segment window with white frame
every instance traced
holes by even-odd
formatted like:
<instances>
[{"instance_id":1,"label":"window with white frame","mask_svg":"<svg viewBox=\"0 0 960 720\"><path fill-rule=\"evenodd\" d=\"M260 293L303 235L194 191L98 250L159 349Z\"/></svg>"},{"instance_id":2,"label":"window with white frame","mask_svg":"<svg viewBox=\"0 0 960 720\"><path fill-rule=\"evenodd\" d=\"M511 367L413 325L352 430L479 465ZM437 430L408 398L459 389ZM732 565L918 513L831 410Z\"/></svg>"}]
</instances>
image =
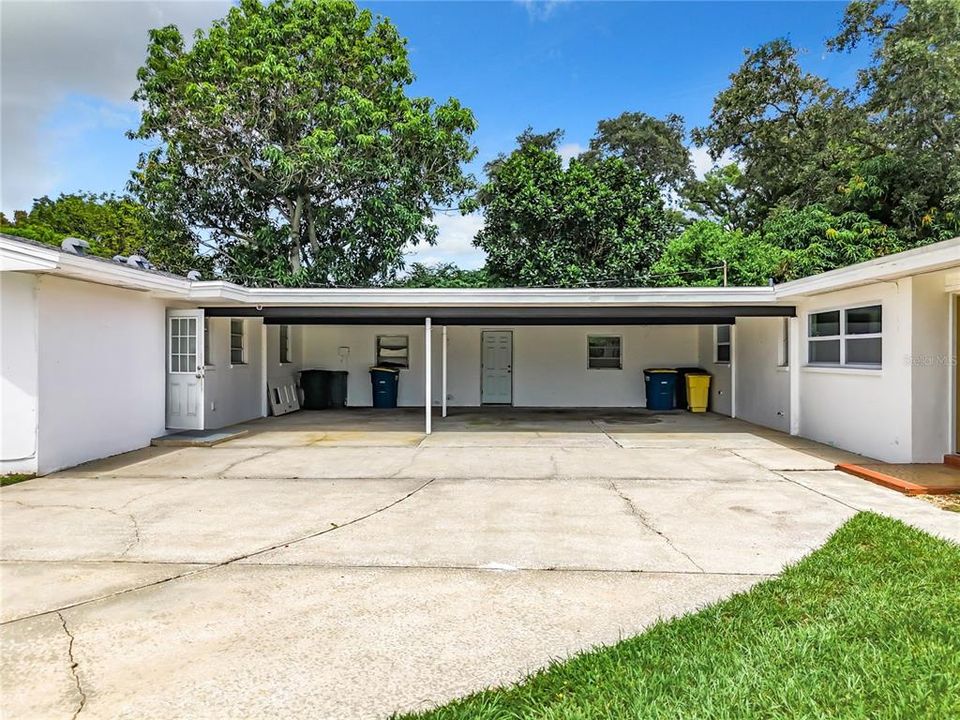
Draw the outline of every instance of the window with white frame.
<instances>
[{"instance_id":1,"label":"window with white frame","mask_svg":"<svg viewBox=\"0 0 960 720\"><path fill-rule=\"evenodd\" d=\"M280 364L289 364L291 361L291 325L279 325L279 360Z\"/></svg>"},{"instance_id":2,"label":"window with white frame","mask_svg":"<svg viewBox=\"0 0 960 720\"><path fill-rule=\"evenodd\" d=\"M376 366L404 368L409 368L409 337L405 335L382 335L376 337Z\"/></svg>"},{"instance_id":3,"label":"window with white frame","mask_svg":"<svg viewBox=\"0 0 960 720\"><path fill-rule=\"evenodd\" d=\"M208 367L213 365L212 359L211 346L210 318L204 316L203 329L203 349L204 365Z\"/></svg>"},{"instance_id":4,"label":"window with white frame","mask_svg":"<svg viewBox=\"0 0 960 720\"><path fill-rule=\"evenodd\" d=\"M816 365L866 367L882 367L882 305L873 305L825 311L810 314L808 320L808 365Z\"/></svg>"},{"instance_id":5,"label":"window with white frame","mask_svg":"<svg viewBox=\"0 0 960 720\"><path fill-rule=\"evenodd\" d=\"M236 365L245 364L245 321L242 319L231 319L230 324L230 352L231 364Z\"/></svg>"},{"instance_id":6,"label":"window with white frame","mask_svg":"<svg viewBox=\"0 0 960 720\"><path fill-rule=\"evenodd\" d=\"M587 341L588 349L588 369L622 369L622 337L615 335L588 335Z\"/></svg>"},{"instance_id":7,"label":"window with white frame","mask_svg":"<svg viewBox=\"0 0 960 720\"><path fill-rule=\"evenodd\" d=\"M727 364L731 362L731 325L718 325L714 326L715 344L714 362L720 364Z\"/></svg>"},{"instance_id":8,"label":"window with white frame","mask_svg":"<svg viewBox=\"0 0 960 720\"><path fill-rule=\"evenodd\" d=\"M778 360L778 366L782 368L789 367L790 363L789 357L790 347L790 318L782 318L780 333L779 353Z\"/></svg>"}]
</instances>

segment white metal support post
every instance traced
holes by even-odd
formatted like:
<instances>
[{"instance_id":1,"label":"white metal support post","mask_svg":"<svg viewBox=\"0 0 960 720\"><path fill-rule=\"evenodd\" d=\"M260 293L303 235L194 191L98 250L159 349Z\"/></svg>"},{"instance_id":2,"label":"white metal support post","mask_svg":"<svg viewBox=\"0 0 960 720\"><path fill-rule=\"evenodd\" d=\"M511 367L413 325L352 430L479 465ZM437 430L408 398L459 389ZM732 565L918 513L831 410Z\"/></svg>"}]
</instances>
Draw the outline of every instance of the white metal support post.
<instances>
[{"instance_id":1,"label":"white metal support post","mask_svg":"<svg viewBox=\"0 0 960 720\"><path fill-rule=\"evenodd\" d=\"M736 376L738 364L737 361L736 323L729 325L730 355L730 366L729 364L730 380L731 408L731 418L737 418L737 413L736 394L737 384Z\"/></svg>"},{"instance_id":2,"label":"white metal support post","mask_svg":"<svg viewBox=\"0 0 960 720\"><path fill-rule=\"evenodd\" d=\"M788 323L788 362L789 384L789 434L799 436L801 429L800 384L801 346L802 341L801 334L801 326L799 317L790 317Z\"/></svg>"},{"instance_id":3,"label":"white metal support post","mask_svg":"<svg viewBox=\"0 0 960 720\"><path fill-rule=\"evenodd\" d=\"M442 388L441 386L442 394L441 401L442 417L447 418L447 377L448 373L447 354L447 344L448 342L447 327L445 324L442 328Z\"/></svg>"},{"instance_id":4,"label":"white metal support post","mask_svg":"<svg viewBox=\"0 0 960 720\"><path fill-rule=\"evenodd\" d=\"M425 363L425 382L424 391L425 413L425 433L429 435L432 431L432 336L432 319L428 316L425 320L425 337L424 341Z\"/></svg>"}]
</instances>

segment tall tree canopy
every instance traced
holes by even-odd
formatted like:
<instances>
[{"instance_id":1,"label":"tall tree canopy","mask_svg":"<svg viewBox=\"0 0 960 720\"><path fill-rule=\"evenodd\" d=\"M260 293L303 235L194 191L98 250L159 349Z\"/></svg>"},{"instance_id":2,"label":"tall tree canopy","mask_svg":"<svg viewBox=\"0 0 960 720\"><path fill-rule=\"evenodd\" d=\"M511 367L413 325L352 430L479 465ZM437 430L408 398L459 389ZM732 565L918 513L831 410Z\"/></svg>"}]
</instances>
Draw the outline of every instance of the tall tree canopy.
<instances>
[{"instance_id":1,"label":"tall tree canopy","mask_svg":"<svg viewBox=\"0 0 960 720\"><path fill-rule=\"evenodd\" d=\"M615 118L601 120L587 150L581 158L588 163L604 158L619 157L628 164L644 172L660 187L665 191L679 192L686 183L693 179L690 153L685 143L685 133L683 117L673 113L661 120L641 112L625 112Z\"/></svg>"},{"instance_id":2,"label":"tall tree canopy","mask_svg":"<svg viewBox=\"0 0 960 720\"><path fill-rule=\"evenodd\" d=\"M58 246L65 237L76 237L89 241L91 253L103 257L138 254L144 256L160 269L181 274L195 268L209 274L213 267L209 257L198 254L198 239L186 228L173 222L158 219L133 199L109 194L96 195L89 194L62 194L54 199L45 196L35 200L30 211L17 211L12 222L0 214L0 232Z\"/></svg>"},{"instance_id":3,"label":"tall tree canopy","mask_svg":"<svg viewBox=\"0 0 960 720\"><path fill-rule=\"evenodd\" d=\"M404 40L390 22L346 0L242 0L206 32L198 32L189 50L176 26L151 31L146 63L138 73L140 85L134 96L143 106L141 124L132 137L158 142L157 148L142 155L131 186L151 209L209 233L225 277L243 282L339 285L389 281L402 266L404 247L436 238L431 208L449 202L473 186L461 166L475 154L469 138L476 125L472 113L453 98L439 105L429 98L407 96L406 89L413 80Z\"/></svg>"},{"instance_id":4,"label":"tall tree canopy","mask_svg":"<svg viewBox=\"0 0 960 720\"><path fill-rule=\"evenodd\" d=\"M830 49L841 52L868 42L873 50L870 64L860 71L856 86L847 90L835 89L825 80L802 70L798 52L787 40L774 40L747 54L745 62L731 77L731 85L716 96L709 126L694 130L694 140L707 146L715 159L730 151L739 165L739 178L717 178L708 186L695 182L689 190L691 209L713 211L707 215L723 219L711 206L711 201L736 199L741 216L734 224L747 231L757 230L780 208L797 210L814 204L838 217L854 211L890 227L907 246L960 234L960 4L955 0L855 0L848 5L839 34L827 42Z\"/></svg>"},{"instance_id":5,"label":"tall tree canopy","mask_svg":"<svg viewBox=\"0 0 960 720\"><path fill-rule=\"evenodd\" d=\"M464 212L481 208L486 223L474 242L488 254L487 269L494 282L506 285L543 285L576 286L592 284L641 285L647 281L649 268L662 251L669 228L659 190L645 173L617 157L599 158L589 163L574 158L566 168L556 148L562 133L558 131L540 135L527 131L518 138L518 147L508 155L501 156L486 166L488 179L476 196L463 204Z\"/></svg>"},{"instance_id":6,"label":"tall tree canopy","mask_svg":"<svg viewBox=\"0 0 960 720\"><path fill-rule=\"evenodd\" d=\"M744 210L741 225L744 230L756 230L775 207L782 204L799 207L835 192L836 180L832 168L846 154L849 137L860 130L861 116L850 107L846 94L832 87L824 80L802 70L796 49L786 40L778 38L749 53L739 70L731 76L731 85L716 96L709 126L693 130L694 140L708 148L713 158L718 159L726 152L731 152L740 166L739 186L743 193Z\"/></svg>"}]
</instances>

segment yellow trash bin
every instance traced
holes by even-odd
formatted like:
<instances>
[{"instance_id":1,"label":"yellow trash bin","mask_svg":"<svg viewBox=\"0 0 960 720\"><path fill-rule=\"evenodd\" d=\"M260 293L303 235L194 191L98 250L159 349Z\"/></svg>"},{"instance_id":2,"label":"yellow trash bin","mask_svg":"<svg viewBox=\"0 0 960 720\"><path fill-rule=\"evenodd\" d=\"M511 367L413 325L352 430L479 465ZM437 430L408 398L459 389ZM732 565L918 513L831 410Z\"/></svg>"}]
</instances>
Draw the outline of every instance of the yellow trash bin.
<instances>
[{"instance_id":1,"label":"yellow trash bin","mask_svg":"<svg viewBox=\"0 0 960 720\"><path fill-rule=\"evenodd\" d=\"M711 376L705 373L687 373L686 378L688 409L692 412L706 412L708 404Z\"/></svg>"}]
</instances>

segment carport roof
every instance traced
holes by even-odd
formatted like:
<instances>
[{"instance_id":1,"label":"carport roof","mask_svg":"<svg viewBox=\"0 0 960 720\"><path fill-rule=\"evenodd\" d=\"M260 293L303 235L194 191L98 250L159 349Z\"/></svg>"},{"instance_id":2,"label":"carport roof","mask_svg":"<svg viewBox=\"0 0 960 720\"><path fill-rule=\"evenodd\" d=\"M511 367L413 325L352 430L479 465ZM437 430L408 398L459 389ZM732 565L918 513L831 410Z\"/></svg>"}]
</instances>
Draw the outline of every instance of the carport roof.
<instances>
[{"instance_id":1,"label":"carport roof","mask_svg":"<svg viewBox=\"0 0 960 720\"><path fill-rule=\"evenodd\" d=\"M233 305L204 307L205 313L211 317L262 317L267 324L419 324L429 317L437 324L458 325L499 324L524 325L568 325L572 324L611 325L644 324L731 324L738 317L791 317L795 315L795 306L768 304L725 304L704 305L664 304L648 305L597 303L584 305L546 304L499 305L495 304L457 305L439 303L430 305L405 305L381 306L377 305L265 306Z\"/></svg>"}]
</instances>

